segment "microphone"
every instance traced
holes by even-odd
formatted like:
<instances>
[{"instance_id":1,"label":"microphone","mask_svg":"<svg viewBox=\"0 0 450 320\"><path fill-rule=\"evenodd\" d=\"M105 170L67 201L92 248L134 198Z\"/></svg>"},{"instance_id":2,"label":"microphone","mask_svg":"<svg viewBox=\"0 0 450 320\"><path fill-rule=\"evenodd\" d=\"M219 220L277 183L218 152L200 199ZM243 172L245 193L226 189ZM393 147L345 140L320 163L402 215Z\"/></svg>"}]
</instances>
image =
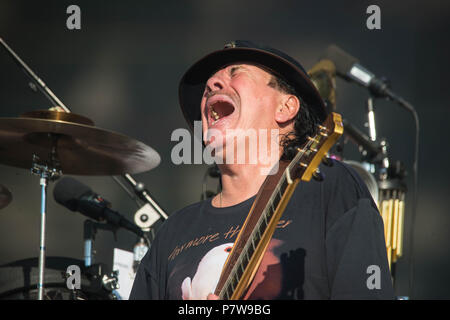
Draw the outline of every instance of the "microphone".
<instances>
[{"instance_id":1,"label":"microphone","mask_svg":"<svg viewBox=\"0 0 450 320\"><path fill-rule=\"evenodd\" d=\"M362 66L357 59L335 45L330 45L327 49L324 58L333 61L336 67L337 75L348 81L353 81L369 89L374 96L391 98L392 99L396 98L389 89L387 83L381 79L377 78L374 74Z\"/></svg>"},{"instance_id":2,"label":"microphone","mask_svg":"<svg viewBox=\"0 0 450 320\"><path fill-rule=\"evenodd\" d=\"M72 211L77 211L86 216L94 220L102 222L105 221L110 224L117 227L121 227L134 233L141 237L145 237L143 231L137 226L118 213L109 208L110 203L97 194L92 191L89 187L74 179L69 177L64 177L57 182L54 188L53 193L55 201Z\"/></svg>"}]
</instances>

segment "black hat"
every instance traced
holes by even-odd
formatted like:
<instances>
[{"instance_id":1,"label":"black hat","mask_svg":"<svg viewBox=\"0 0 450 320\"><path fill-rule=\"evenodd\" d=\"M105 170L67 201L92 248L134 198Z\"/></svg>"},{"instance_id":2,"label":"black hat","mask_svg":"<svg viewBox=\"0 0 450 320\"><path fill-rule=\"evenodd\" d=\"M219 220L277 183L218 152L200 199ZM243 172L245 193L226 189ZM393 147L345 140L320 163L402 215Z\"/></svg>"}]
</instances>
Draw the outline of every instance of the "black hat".
<instances>
[{"instance_id":1,"label":"black hat","mask_svg":"<svg viewBox=\"0 0 450 320\"><path fill-rule=\"evenodd\" d=\"M326 109L323 101L319 93L302 66L296 60L284 53L276 49L248 41L237 40L230 43L226 44L224 48L209 54L204 57L197 62L185 73L180 82L179 89L179 100L182 111L191 128L194 128L194 121L201 121L200 103L208 78L217 71L225 66L235 62L249 62L261 65L281 76L289 84L294 87L301 97L313 110L317 115L322 123L326 117Z\"/></svg>"}]
</instances>

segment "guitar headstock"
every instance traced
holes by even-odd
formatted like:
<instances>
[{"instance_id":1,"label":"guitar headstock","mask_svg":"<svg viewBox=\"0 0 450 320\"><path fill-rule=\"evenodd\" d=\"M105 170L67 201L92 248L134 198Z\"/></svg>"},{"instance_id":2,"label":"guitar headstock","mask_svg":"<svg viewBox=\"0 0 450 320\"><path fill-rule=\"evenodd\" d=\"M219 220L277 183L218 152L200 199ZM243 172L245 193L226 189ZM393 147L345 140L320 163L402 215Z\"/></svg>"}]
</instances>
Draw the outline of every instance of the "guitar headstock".
<instances>
[{"instance_id":1,"label":"guitar headstock","mask_svg":"<svg viewBox=\"0 0 450 320\"><path fill-rule=\"evenodd\" d=\"M308 140L303 147L298 149L298 153L291 162L289 166L291 175L304 181L309 181L317 170L320 163L337 140L344 132L341 114L331 112L324 123L318 126L317 134L313 137L308 137Z\"/></svg>"}]
</instances>

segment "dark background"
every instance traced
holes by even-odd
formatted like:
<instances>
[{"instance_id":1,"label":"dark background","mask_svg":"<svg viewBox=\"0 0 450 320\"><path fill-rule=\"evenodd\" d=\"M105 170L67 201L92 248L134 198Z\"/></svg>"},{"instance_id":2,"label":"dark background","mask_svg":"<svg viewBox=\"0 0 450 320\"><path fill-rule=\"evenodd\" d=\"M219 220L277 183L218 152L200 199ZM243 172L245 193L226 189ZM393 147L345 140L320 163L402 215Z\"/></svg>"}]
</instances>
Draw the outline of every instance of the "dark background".
<instances>
[{"instance_id":1,"label":"dark background","mask_svg":"<svg viewBox=\"0 0 450 320\"><path fill-rule=\"evenodd\" d=\"M361 63L377 74L390 78L394 90L415 106L421 121L418 206L414 239L414 260L410 259L412 172L414 149L414 121L409 113L391 102L379 100L375 103L378 135L388 139L392 159L403 161L409 173L405 229L405 254L397 265L396 294L408 295L409 264L414 263L414 291L412 297L418 299L450 299L450 254L449 177L448 127L449 21L449 4L442 1L146 1L2 1L0 5L0 35L73 112L91 118L99 127L122 133L150 145L160 153L162 162L156 169L134 176L146 185L154 197L166 212L170 213L200 199L203 175L207 165L173 165L169 154L176 143L170 141L171 132L177 128L187 128L178 105L178 80L191 64L205 54L235 39L252 39L283 50L299 60L307 69L311 68L329 44L334 43L360 59ZM0 265L38 255L40 194L39 179L27 170L0 165L0 182L11 190L14 198L12 203L0 212ZM49 188L47 224L47 255L78 258L83 257L82 226L85 217L57 205L52 198L53 183ZM26 111L48 108L50 103L39 93L32 92L27 86L28 80L2 48L0 52L0 117L14 117ZM337 109L353 124L364 131L365 105L369 93L363 88L337 80ZM79 177L80 180L112 202L115 209L132 219L137 207L125 192L109 177ZM119 230L117 243L111 233L101 231L96 238L97 260L111 265L113 247L132 251L136 236ZM381 7L381 30L367 30L366 25L366 9L372 3ZM81 30L66 29L66 7L76 3L81 9ZM347 158L358 160L357 152L348 147ZM212 180L209 189L215 188Z\"/></svg>"}]
</instances>

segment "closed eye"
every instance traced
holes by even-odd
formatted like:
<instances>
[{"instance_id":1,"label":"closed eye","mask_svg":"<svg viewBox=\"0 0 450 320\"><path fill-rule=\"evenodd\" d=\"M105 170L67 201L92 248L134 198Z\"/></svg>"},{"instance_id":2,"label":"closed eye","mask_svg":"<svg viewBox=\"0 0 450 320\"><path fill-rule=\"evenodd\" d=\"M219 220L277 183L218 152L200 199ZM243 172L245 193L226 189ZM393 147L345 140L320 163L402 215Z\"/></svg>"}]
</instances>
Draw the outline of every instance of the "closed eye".
<instances>
[{"instance_id":1,"label":"closed eye","mask_svg":"<svg viewBox=\"0 0 450 320\"><path fill-rule=\"evenodd\" d=\"M230 76L233 77L237 72L238 71L241 69L245 68L244 67L240 65L234 65L236 66L232 66L229 70Z\"/></svg>"}]
</instances>

